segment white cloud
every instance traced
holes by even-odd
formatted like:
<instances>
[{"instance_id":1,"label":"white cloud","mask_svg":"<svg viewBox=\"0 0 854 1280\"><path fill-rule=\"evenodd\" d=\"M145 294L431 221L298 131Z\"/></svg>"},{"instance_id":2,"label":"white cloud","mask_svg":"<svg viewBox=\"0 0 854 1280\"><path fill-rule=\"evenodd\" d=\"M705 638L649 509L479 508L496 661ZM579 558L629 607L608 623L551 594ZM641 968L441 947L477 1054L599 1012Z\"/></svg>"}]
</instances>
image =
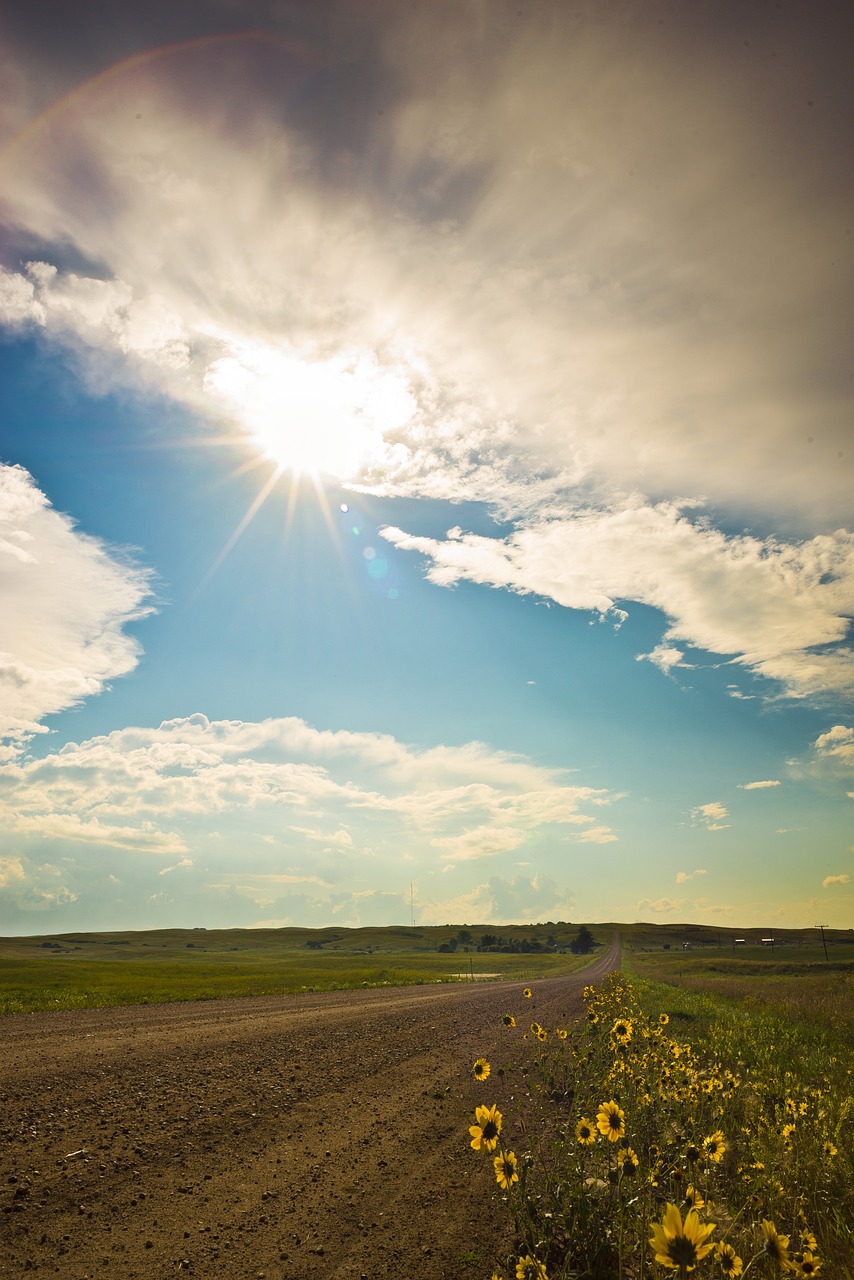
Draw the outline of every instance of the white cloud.
<instances>
[{"instance_id":1,"label":"white cloud","mask_svg":"<svg viewBox=\"0 0 854 1280\"><path fill-rule=\"evenodd\" d=\"M70 518L54 510L24 468L0 464L0 570L3 592L3 609L0 615L0 746L4 737L14 746L40 730L40 720L101 691L109 679L128 673L137 663L140 647L124 628L149 612L149 575L104 543L77 530Z\"/></svg>"},{"instance_id":2,"label":"white cloud","mask_svg":"<svg viewBox=\"0 0 854 1280\"><path fill-rule=\"evenodd\" d=\"M22 835L29 835L60 842L82 842L88 847L105 846L109 848L135 850L164 855L172 855L185 852L186 846L183 840L173 833L161 832L152 822L144 822L135 827L103 824L97 818L85 819L73 812L11 815L6 818L10 829Z\"/></svg>"},{"instance_id":3,"label":"white cloud","mask_svg":"<svg viewBox=\"0 0 854 1280\"><path fill-rule=\"evenodd\" d=\"M724 821L729 815L727 808L721 802L711 802L691 809L692 821L694 825L705 826L710 832L725 829L731 825Z\"/></svg>"},{"instance_id":4,"label":"white cloud","mask_svg":"<svg viewBox=\"0 0 854 1280\"><path fill-rule=\"evenodd\" d=\"M293 717L259 722L215 721L198 715L164 722L158 729L130 728L67 746L52 754L0 766L0 809L7 829L18 838L184 857L181 867L201 848L213 849L212 814L217 820L216 844L256 840L267 858L331 859L330 866L378 855L397 864L402 851L426 864L508 854L544 832L570 830L577 839L601 842L616 838L587 811L612 799L608 793L569 783L563 773L476 743L419 750L381 734L320 731Z\"/></svg>"},{"instance_id":5,"label":"white cloud","mask_svg":"<svg viewBox=\"0 0 854 1280\"><path fill-rule=\"evenodd\" d=\"M747 536L731 537L689 516L675 503L648 505L639 500L612 510L587 509L569 517L523 524L505 540L468 534L448 540L412 536L390 526L382 532L393 545L429 558L428 579L446 587L465 579L551 599L566 607L608 614L620 599L658 608L671 620L664 641L646 657L667 672L685 656L671 641L681 641L725 656L778 683L791 695L854 691L854 652L843 645L854 604L854 536L843 531L796 544Z\"/></svg>"},{"instance_id":6,"label":"white cloud","mask_svg":"<svg viewBox=\"0 0 854 1280\"><path fill-rule=\"evenodd\" d=\"M837 724L817 738L814 745L818 759L841 767L847 770L854 768L854 728L845 725Z\"/></svg>"},{"instance_id":7,"label":"white cloud","mask_svg":"<svg viewBox=\"0 0 854 1280\"><path fill-rule=\"evenodd\" d=\"M850 876L847 874L841 874L839 875L831 875L824 878L821 885L825 888L847 885L850 881Z\"/></svg>"},{"instance_id":8,"label":"white cloud","mask_svg":"<svg viewBox=\"0 0 854 1280\"><path fill-rule=\"evenodd\" d=\"M773 788L780 786L781 782L778 780L760 780L744 784L738 784L738 789L742 789L748 791Z\"/></svg>"},{"instance_id":9,"label":"white cloud","mask_svg":"<svg viewBox=\"0 0 854 1280\"><path fill-rule=\"evenodd\" d=\"M704 876L708 874L706 869L696 869L692 872L687 872L681 871L676 874L676 884L682 884L687 882L698 876Z\"/></svg>"},{"instance_id":10,"label":"white cloud","mask_svg":"<svg viewBox=\"0 0 854 1280\"><path fill-rule=\"evenodd\" d=\"M669 675L673 667L683 665L684 652L672 646L664 644L658 644L650 653L637 655L637 661L646 660L659 668L665 675Z\"/></svg>"}]
</instances>

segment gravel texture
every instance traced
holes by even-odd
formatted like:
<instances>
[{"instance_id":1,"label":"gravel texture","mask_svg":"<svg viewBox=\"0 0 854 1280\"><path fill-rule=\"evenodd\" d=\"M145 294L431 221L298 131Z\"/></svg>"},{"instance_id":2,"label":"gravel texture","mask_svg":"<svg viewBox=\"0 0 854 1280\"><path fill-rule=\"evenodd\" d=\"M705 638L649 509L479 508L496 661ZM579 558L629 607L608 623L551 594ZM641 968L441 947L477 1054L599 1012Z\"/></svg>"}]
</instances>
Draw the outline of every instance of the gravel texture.
<instances>
[{"instance_id":1,"label":"gravel texture","mask_svg":"<svg viewBox=\"0 0 854 1280\"><path fill-rule=\"evenodd\" d=\"M495 1079L477 1083L470 1066L480 1054L500 1063L503 1012L559 1026L580 1013L582 987L619 963L617 942L609 953L578 977L538 981L528 1002L519 983L460 984L10 1016L0 1022L0 1276L18 1279L34 1272L66 1280L158 1280L185 1275L210 1280L392 1280L485 1278L513 1244L512 1223L492 1177L491 1161L469 1149L467 1128L476 1104L496 1101Z\"/></svg>"}]
</instances>

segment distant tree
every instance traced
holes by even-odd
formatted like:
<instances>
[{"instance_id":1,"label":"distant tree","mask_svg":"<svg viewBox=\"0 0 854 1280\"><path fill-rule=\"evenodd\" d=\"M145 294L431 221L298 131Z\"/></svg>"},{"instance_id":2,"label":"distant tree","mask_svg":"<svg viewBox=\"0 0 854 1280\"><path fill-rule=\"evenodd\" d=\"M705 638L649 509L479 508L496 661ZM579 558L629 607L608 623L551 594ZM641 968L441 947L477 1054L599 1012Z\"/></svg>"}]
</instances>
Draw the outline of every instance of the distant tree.
<instances>
[{"instance_id":1,"label":"distant tree","mask_svg":"<svg viewBox=\"0 0 854 1280\"><path fill-rule=\"evenodd\" d=\"M573 954L588 954L596 945L594 937L587 927L582 925L573 939L570 944L570 948Z\"/></svg>"},{"instance_id":2,"label":"distant tree","mask_svg":"<svg viewBox=\"0 0 854 1280\"><path fill-rule=\"evenodd\" d=\"M473 942L473 936L471 932L468 928L464 928L458 931L457 938L458 943L463 944L467 944Z\"/></svg>"}]
</instances>

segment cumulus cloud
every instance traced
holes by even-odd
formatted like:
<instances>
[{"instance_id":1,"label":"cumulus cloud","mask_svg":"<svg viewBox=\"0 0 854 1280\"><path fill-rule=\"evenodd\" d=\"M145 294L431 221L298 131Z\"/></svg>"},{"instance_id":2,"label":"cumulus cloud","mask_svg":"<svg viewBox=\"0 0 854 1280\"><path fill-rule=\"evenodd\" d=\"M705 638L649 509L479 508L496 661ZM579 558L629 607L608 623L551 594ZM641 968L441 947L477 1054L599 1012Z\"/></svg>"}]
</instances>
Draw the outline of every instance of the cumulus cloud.
<instances>
[{"instance_id":1,"label":"cumulus cloud","mask_svg":"<svg viewBox=\"0 0 854 1280\"><path fill-rule=\"evenodd\" d=\"M711 831L721 830L731 826L725 820L729 815L727 808L721 802L711 802L691 809L692 824L702 826Z\"/></svg>"},{"instance_id":2,"label":"cumulus cloud","mask_svg":"<svg viewBox=\"0 0 854 1280\"><path fill-rule=\"evenodd\" d=\"M854 728L840 724L837 724L817 738L814 745L817 760L845 770L854 769Z\"/></svg>"},{"instance_id":3,"label":"cumulus cloud","mask_svg":"<svg viewBox=\"0 0 854 1280\"><path fill-rule=\"evenodd\" d=\"M29 474L20 466L0 465L0 575L4 605L0 618L0 748L6 738L6 752L39 731L42 719L101 691L110 679L130 672L138 661L140 648L125 628L150 611L150 579L148 573L114 548L79 531L69 517L54 510Z\"/></svg>"},{"instance_id":4,"label":"cumulus cloud","mask_svg":"<svg viewBox=\"0 0 854 1280\"><path fill-rule=\"evenodd\" d=\"M778 780L758 780L743 784L738 784L738 789L742 789L748 791L773 788L780 786L781 782Z\"/></svg>"},{"instance_id":5,"label":"cumulus cloud","mask_svg":"<svg viewBox=\"0 0 854 1280\"><path fill-rule=\"evenodd\" d=\"M839 875L831 875L824 878L821 885L825 888L840 886L848 884L851 877L847 874L841 874Z\"/></svg>"},{"instance_id":6,"label":"cumulus cloud","mask_svg":"<svg viewBox=\"0 0 854 1280\"><path fill-rule=\"evenodd\" d=\"M165 722L155 729L133 727L64 747L57 752L0 766L0 807L7 830L27 839L183 857L176 865L187 867L195 849L254 837L271 851L266 856L305 860L365 858L376 844L385 859L399 860L401 847L425 864L508 855L543 832L565 830L596 843L615 838L592 814L612 798L607 792L570 783L562 772L475 743L419 750L387 735L317 730L297 717L258 722L212 721L200 714ZM215 814L218 832L209 830Z\"/></svg>"},{"instance_id":7,"label":"cumulus cloud","mask_svg":"<svg viewBox=\"0 0 854 1280\"><path fill-rule=\"evenodd\" d=\"M687 882L698 876L704 876L708 874L706 869L696 869L692 872L687 872L681 871L676 874L676 884L682 884Z\"/></svg>"},{"instance_id":8,"label":"cumulus cloud","mask_svg":"<svg viewBox=\"0 0 854 1280\"><path fill-rule=\"evenodd\" d=\"M608 614L619 601L635 601L661 610L671 620L664 641L647 658L667 672L685 656L671 641L681 641L725 656L778 683L793 695L854 691L854 653L843 644L848 631L848 616L854 608L854 536L842 531L797 545L747 536L730 537L689 515L675 503L651 505L638 500L614 510L587 509L567 518L526 524L504 540L468 534L448 540L411 536L392 526L382 532L393 545L425 555L429 559L428 579L446 587L465 579L551 599L566 607Z\"/></svg>"}]
</instances>

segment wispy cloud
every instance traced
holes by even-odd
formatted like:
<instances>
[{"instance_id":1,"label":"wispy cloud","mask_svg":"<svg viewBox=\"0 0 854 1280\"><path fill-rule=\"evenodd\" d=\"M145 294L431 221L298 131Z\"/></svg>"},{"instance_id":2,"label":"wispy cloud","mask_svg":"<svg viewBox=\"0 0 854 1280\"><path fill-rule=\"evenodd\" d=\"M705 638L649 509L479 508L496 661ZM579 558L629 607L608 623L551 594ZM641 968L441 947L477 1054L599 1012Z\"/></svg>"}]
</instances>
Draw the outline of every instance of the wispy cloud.
<instances>
[{"instance_id":1,"label":"wispy cloud","mask_svg":"<svg viewBox=\"0 0 854 1280\"><path fill-rule=\"evenodd\" d=\"M746 791L759 790L779 787L782 783L778 780L759 780L750 782L746 784L737 784L738 788Z\"/></svg>"},{"instance_id":2,"label":"wispy cloud","mask_svg":"<svg viewBox=\"0 0 854 1280\"><path fill-rule=\"evenodd\" d=\"M603 842L616 838L598 819L610 793L569 782L563 773L477 743L421 750L380 734L321 731L294 717L260 722L215 721L196 715L149 728L129 728L62 748L57 752L0 766L0 807L5 823L27 850L46 845L57 851L82 845L124 852L131 863L136 855L179 856L162 873L182 869L198 882L211 858L224 872L236 844L254 850L252 871L207 876L205 884L269 904L300 883L321 889L360 875L365 865L399 869L402 851L416 870L438 870L443 863L504 858L546 834L568 832L574 839ZM8 876L18 874L19 862L9 863Z\"/></svg>"},{"instance_id":3,"label":"wispy cloud","mask_svg":"<svg viewBox=\"0 0 854 1280\"><path fill-rule=\"evenodd\" d=\"M721 802L711 802L691 809L692 824L702 826L711 831L723 830L730 826L725 820L729 815L728 809Z\"/></svg>"},{"instance_id":4,"label":"wispy cloud","mask_svg":"<svg viewBox=\"0 0 854 1280\"><path fill-rule=\"evenodd\" d=\"M676 874L676 884L682 884L687 882L698 876L704 876L708 874L707 869L695 869L694 871L690 872L681 871Z\"/></svg>"}]
</instances>

